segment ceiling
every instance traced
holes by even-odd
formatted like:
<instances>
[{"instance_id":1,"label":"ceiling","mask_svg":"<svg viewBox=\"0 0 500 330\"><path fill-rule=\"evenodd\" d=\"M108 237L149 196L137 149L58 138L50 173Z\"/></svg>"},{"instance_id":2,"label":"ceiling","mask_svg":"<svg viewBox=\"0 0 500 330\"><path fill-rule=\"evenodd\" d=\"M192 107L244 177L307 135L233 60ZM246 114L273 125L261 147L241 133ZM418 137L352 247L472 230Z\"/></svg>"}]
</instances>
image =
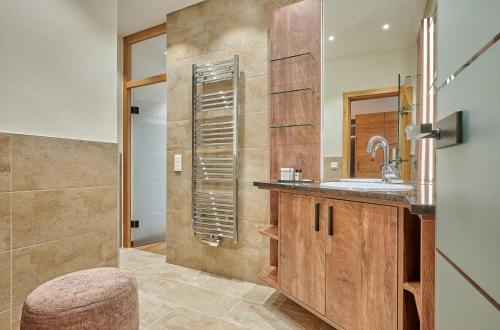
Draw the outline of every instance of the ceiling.
<instances>
[{"instance_id":1,"label":"ceiling","mask_svg":"<svg viewBox=\"0 0 500 330\"><path fill-rule=\"evenodd\" d=\"M125 36L165 22L167 14L189 6L204 0L118 0L118 36Z\"/></svg>"},{"instance_id":2,"label":"ceiling","mask_svg":"<svg viewBox=\"0 0 500 330\"><path fill-rule=\"evenodd\" d=\"M416 44L418 30L425 8L426 0L325 0L324 15L324 50L325 58L331 60L385 50L405 47ZM385 31L382 27L385 23L390 24L390 28ZM329 36L334 36L334 41L328 41Z\"/></svg>"}]
</instances>

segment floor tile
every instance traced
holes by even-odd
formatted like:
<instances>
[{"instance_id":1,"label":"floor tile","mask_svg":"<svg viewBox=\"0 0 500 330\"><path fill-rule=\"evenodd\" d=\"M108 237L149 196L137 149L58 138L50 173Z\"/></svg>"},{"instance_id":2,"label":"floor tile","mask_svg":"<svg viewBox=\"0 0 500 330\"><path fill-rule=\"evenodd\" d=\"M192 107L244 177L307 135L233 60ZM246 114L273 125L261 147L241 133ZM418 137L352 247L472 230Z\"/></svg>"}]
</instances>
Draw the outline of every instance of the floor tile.
<instances>
[{"instance_id":1,"label":"floor tile","mask_svg":"<svg viewBox=\"0 0 500 330\"><path fill-rule=\"evenodd\" d=\"M217 330L240 329L244 329L236 325L223 320L185 309L177 308L169 312L162 318L146 329L159 329L157 330L172 329L180 330L187 329L204 329Z\"/></svg>"},{"instance_id":2,"label":"floor tile","mask_svg":"<svg viewBox=\"0 0 500 330\"><path fill-rule=\"evenodd\" d=\"M266 305L259 305L245 302L241 302L225 316L225 319L248 329L300 329L302 328L285 314L281 313L279 310L272 306Z\"/></svg>"}]
</instances>

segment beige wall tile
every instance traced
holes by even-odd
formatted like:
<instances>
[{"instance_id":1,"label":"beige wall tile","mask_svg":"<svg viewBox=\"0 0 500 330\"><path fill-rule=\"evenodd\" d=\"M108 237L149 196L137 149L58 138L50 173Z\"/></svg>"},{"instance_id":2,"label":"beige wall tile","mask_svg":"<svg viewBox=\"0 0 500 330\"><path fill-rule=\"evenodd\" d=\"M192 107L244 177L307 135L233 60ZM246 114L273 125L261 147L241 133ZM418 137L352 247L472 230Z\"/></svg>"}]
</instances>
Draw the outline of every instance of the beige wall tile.
<instances>
[{"instance_id":1,"label":"beige wall tile","mask_svg":"<svg viewBox=\"0 0 500 330\"><path fill-rule=\"evenodd\" d=\"M192 148L192 138L191 131L192 129L191 124L191 120L183 120L179 121L167 121L167 151L178 150L188 150Z\"/></svg>"},{"instance_id":2,"label":"beige wall tile","mask_svg":"<svg viewBox=\"0 0 500 330\"><path fill-rule=\"evenodd\" d=\"M265 219L267 222L269 215L269 205L270 201L269 196L270 196L269 191L265 190L261 190L256 187L254 187L252 182L241 182L239 185L239 193L238 197L239 205L238 211L240 217L244 218L248 218Z\"/></svg>"},{"instance_id":3,"label":"beige wall tile","mask_svg":"<svg viewBox=\"0 0 500 330\"><path fill-rule=\"evenodd\" d=\"M246 182L250 183L256 181L263 181L268 180L270 175L269 164L269 148L244 148L240 150L239 180L242 182Z\"/></svg>"},{"instance_id":4,"label":"beige wall tile","mask_svg":"<svg viewBox=\"0 0 500 330\"><path fill-rule=\"evenodd\" d=\"M209 48L210 34L205 25L195 25L193 26L189 26L178 30L168 36L168 61L174 62L202 55L208 52Z\"/></svg>"},{"instance_id":5,"label":"beige wall tile","mask_svg":"<svg viewBox=\"0 0 500 330\"><path fill-rule=\"evenodd\" d=\"M167 241L171 241L190 242L194 241L193 237L192 226L191 212L185 211L178 211L169 209L167 212Z\"/></svg>"},{"instance_id":6,"label":"beige wall tile","mask_svg":"<svg viewBox=\"0 0 500 330\"><path fill-rule=\"evenodd\" d=\"M191 181L183 180L173 180L167 182L167 209L174 210L191 211Z\"/></svg>"},{"instance_id":7,"label":"beige wall tile","mask_svg":"<svg viewBox=\"0 0 500 330\"><path fill-rule=\"evenodd\" d=\"M20 325L22 313L22 309L23 305L17 305L19 306L14 306L12 309L12 330L18 330L20 329Z\"/></svg>"},{"instance_id":8,"label":"beige wall tile","mask_svg":"<svg viewBox=\"0 0 500 330\"><path fill-rule=\"evenodd\" d=\"M3 193L5 194L0 194L0 252L10 250L11 248L11 194L7 193Z\"/></svg>"},{"instance_id":9,"label":"beige wall tile","mask_svg":"<svg viewBox=\"0 0 500 330\"><path fill-rule=\"evenodd\" d=\"M12 181L13 191L22 191L74 187L107 186L118 185L118 163L117 144L32 136L18 135L12 135Z\"/></svg>"},{"instance_id":10,"label":"beige wall tile","mask_svg":"<svg viewBox=\"0 0 500 330\"><path fill-rule=\"evenodd\" d=\"M249 78L245 80L244 89L244 109L245 113L261 112L265 112L269 111L269 87L268 76L261 76L259 77Z\"/></svg>"},{"instance_id":11,"label":"beige wall tile","mask_svg":"<svg viewBox=\"0 0 500 330\"><path fill-rule=\"evenodd\" d=\"M334 179L337 179L342 178L342 167L343 157L323 157L324 167L323 181ZM338 164L338 168L336 169L332 169L331 166L331 162L337 162Z\"/></svg>"},{"instance_id":12,"label":"beige wall tile","mask_svg":"<svg viewBox=\"0 0 500 330\"><path fill-rule=\"evenodd\" d=\"M167 151L167 180L191 180L192 166L191 160L192 156L192 150L176 150L172 151ZM174 171L174 154L178 154L182 155L182 171L178 172Z\"/></svg>"},{"instance_id":13,"label":"beige wall tile","mask_svg":"<svg viewBox=\"0 0 500 330\"><path fill-rule=\"evenodd\" d=\"M11 311L10 309L2 312L0 312L0 330L11 330Z\"/></svg>"},{"instance_id":14,"label":"beige wall tile","mask_svg":"<svg viewBox=\"0 0 500 330\"><path fill-rule=\"evenodd\" d=\"M4 311L11 308L11 253L12 252L9 251L0 253L0 311Z\"/></svg>"},{"instance_id":15,"label":"beige wall tile","mask_svg":"<svg viewBox=\"0 0 500 330\"><path fill-rule=\"evenodd\" d=\"M64 274L88 268L103 267L115 267L118 263L117 251L118 253L117 232L113 231L91 233L65 239L19 249L13 250L13 305L22 304L29 293L39 285L49 280Z\"/></svg>"},{"instance_id":16,"label":"beige wall tile","mask_svg":"<svg viewBox=\"0 0 500 330\"><path fill-rule=\"evenodd\" d=\"M239 118L243 120L240 124L240 130L239 132L240 140L239 144L240 148L261 148L268 147L270 142L269 133L269 112L260 112L256 113L249 113L245 114L243 118Z\"/></svg>"},{"instance_id":17,"label":"beige wall tile","mask_svg":"<svg viewBox=\"0 0 500 330\"><path fill-rule=\"evenodd\" d=\"M189 86L181 87L175 90L175 97L167 98L168 120L169 121L190 120L192 117L192 89L190 83Z\"/></svg>"},{"instance_id":18,"label":"beige wall tile","mask_svg":"<svg viewBox=\"0 0 500 330\"><path fill-rule=\"evenodd\" d=\"M10 191L11 187L11 136L7 134L0 133L0 192Z\"/></svg>"},{"instance_id":19,"label":"beige wall tile","mask_svg":"<svg viewBox=\"0 0 500 330\"><path fill-rule=\"evenodd\" d=\"M13 248L17 248L55 240L91 232L117 230L118 226L118 194L117 187L97 187L95 188L84 188L61 190L39 191L14 193L12 199L12 226Z\"/></svg>"}]
</instances>

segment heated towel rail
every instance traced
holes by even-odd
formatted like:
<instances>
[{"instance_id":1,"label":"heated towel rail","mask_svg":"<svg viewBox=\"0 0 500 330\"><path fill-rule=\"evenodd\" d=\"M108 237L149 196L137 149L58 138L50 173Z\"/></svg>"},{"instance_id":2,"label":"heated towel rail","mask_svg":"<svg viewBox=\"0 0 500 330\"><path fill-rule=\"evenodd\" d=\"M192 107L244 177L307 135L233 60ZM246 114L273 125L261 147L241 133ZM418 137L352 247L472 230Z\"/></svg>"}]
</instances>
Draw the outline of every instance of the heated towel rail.
<instances>
[{"instance_id":1,"label":"heated towel rail","mask_svg":"<svg viewBox=\"0 0 500 330\"><path fill-rule=\"evenodd\" d=\"M193 234L201 237L202 241L212 246L219 246L222 239L229 239L236 243L238 239L237 213L238 199L238 98L239 56L235 55L232 59L213 63L198 65L193 65L192 84L192 222Z\"/></svg>"}]
</instances>

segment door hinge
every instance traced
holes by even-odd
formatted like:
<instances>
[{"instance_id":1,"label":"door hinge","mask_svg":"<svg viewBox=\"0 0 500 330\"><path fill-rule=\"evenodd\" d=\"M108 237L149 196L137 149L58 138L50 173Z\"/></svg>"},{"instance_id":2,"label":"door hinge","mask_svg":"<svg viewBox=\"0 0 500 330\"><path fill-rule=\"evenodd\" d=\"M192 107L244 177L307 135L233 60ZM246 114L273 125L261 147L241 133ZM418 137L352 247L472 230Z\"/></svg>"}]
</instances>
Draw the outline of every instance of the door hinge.
<instances>
[{"instance_id":1,"label":"door hinge","mask_svg":"<svg viewBox=\"0 0 500 330\"><path fill-rule=\"evenodd\" d=\"M139 107L137 106L131 106L131 114L139 114Z\"/></svg>"},{"instance_id":2,"label":"door hinge","mask_svg":"<svg viewBox=\"0 0 500 330\"><path fill-rule=\"evenodd\" d=\"M139 228L139 220L131 220L131 226L129 227L134 228Z\"/></svg>"}]
</instances>

